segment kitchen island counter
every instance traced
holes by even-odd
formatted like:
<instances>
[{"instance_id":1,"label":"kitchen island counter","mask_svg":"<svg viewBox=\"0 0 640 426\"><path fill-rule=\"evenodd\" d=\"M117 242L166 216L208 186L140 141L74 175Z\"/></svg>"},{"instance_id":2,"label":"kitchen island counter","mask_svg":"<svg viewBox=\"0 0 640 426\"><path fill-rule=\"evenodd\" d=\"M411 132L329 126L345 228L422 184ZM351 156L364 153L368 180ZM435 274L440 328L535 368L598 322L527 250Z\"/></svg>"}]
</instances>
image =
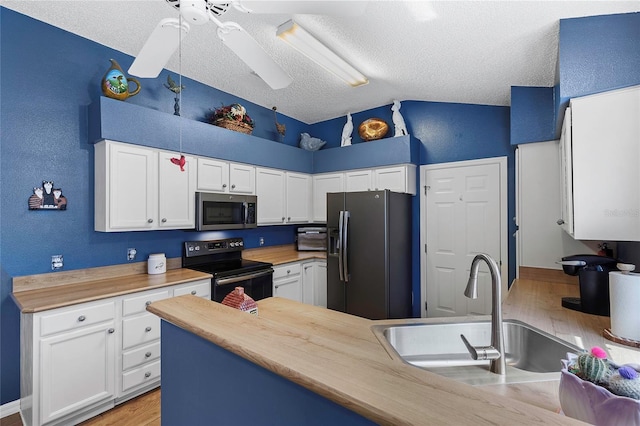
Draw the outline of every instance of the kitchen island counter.
<instances>
[{"instance_id":1,"label":"kitchen island counter","mask_svg":"<svg viewBox=\"0 0 640 426\"><path fill-rule=\"evenodd\" d=\"M258 301L259 316L255 317L219 304L189 296L184 296L155 303L147 309L168 321L168 326L190 335L222 352L234 354L245 363L248 371L257 366L308 391L321 398L343 407L367 420L380 424L506 424L580 424L574 420L524 402L502 396L521 393L523 388L499 387L493 392L453 381L392 359L379 343L371 330L372 325L381 323L279 298L271 298ZM523 285L524 291L510 295L534 309L519 307L527 315L532 315L537 306L535 302L524 299L531 286ZM188 409L163 399L163 418L173 410ZM171 380L167 380L163 371L163 395L170 395ZM177 365L169 365L164 357L163 369L172 370ZM514 312L507 301L505 312ZM519 318L538 326L530 318ZM210 358L205 358L207 364L215 362ZM581 324L578 331L588 326ZM163 345L166 340L163 327Z\"/></svg>"}]
</instances>

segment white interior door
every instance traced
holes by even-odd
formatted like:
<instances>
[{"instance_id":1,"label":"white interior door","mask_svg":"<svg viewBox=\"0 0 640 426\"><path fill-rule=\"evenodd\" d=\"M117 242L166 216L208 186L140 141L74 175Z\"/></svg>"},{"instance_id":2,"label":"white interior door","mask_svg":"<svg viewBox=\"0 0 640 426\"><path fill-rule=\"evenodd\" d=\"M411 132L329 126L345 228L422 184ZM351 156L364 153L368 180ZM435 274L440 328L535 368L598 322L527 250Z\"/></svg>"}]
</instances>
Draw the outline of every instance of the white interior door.
<instances>
[{"instance_id":1,"label":"white interior door","mask_svg":"<svg viewBox=\"0 0 640 426\"><path fill-rule=\"evenodd\" d=\"M429 317L460 316L471 314L489 314L491 310L491 280L486 264L481 264L479 278L479 298L474 300L466 298L463 293L468 279L471 262L477 253L488 253L501 266L502 288L506 296L507 257L506 242L506 158L500 158L423 166L421 172L421 182L423 189L421 204L421 231L424 248L422 266L422 284L423 314Z\"/></svg>"}]
</instances>

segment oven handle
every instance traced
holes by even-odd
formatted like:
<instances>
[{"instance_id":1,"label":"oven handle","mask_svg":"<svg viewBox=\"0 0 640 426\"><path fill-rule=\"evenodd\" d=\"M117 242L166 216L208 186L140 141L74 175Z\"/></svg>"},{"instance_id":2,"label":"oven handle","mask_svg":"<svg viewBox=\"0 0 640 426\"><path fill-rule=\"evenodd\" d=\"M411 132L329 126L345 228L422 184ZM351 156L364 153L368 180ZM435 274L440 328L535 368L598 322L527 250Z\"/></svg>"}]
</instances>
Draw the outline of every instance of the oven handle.
<instances>
[{"instance_id":1,"label":"oven handle","mask_svg":"<svg viewBox=\"0 0 640 426\"><path fill-rule=\"evenodd\" d=\"M269 270L243 275L236 276L228 278L220 279L215 279L215 285L224 285L231 284L243 281L268 275L273 274L273 269L269 269Z\"/></svg>"}]
</instances>

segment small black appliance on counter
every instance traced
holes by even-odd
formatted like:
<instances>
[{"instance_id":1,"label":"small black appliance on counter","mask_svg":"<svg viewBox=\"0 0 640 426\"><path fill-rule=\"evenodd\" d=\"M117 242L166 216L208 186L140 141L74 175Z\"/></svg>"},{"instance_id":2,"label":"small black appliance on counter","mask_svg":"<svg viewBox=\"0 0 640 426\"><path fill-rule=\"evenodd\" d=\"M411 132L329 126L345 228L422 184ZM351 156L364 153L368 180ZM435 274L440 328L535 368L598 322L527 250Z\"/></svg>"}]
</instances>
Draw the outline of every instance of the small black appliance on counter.
<instances>
[{"instance_id":1,"label":"small black appliance on counter","mask_svg":"<svg viewBox=\"0 0 640 426\"><path fill-rule=\"evenodd\" d=\"M297 229L296 245L297 251L326 251L327 247L327 227L301 227Z\"/></svg>"},{"instance_id":2,"label":"small black appliance on counter","mask_svg":"<svg viewBox=\"0 0 640 426\"><path fill-rule=\"evenodd\" d=\"M609 279L609 272L616 269L617 260L611 257L594 255L573 255L562 258L561 264L565 273L572 276L579 276L579 281L580 297L562 297L562 306L566 308L590 314L605 316L610 316Z\"/></svg>"}]
</instances>

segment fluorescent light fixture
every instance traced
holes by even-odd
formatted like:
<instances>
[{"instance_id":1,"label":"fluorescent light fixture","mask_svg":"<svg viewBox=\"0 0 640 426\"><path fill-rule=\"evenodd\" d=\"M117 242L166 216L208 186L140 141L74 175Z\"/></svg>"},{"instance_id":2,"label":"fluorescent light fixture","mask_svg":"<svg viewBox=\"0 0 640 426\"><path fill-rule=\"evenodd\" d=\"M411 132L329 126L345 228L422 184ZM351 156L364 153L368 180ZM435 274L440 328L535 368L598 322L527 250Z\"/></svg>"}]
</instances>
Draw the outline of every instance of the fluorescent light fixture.
<instances>
[{"instance_id":1,"label":"fluorescent light fixture","mask_svg":"<svg viewBox=\"0 0 640 426\"><path fill-rule=\"evenodd\" d=\"M368 83L368 78L338 56L292 20L291 19L278 27L277 36L288 43L314 61L345 81L353 87L363 85Z\"/></svg>"}]
</instances>

